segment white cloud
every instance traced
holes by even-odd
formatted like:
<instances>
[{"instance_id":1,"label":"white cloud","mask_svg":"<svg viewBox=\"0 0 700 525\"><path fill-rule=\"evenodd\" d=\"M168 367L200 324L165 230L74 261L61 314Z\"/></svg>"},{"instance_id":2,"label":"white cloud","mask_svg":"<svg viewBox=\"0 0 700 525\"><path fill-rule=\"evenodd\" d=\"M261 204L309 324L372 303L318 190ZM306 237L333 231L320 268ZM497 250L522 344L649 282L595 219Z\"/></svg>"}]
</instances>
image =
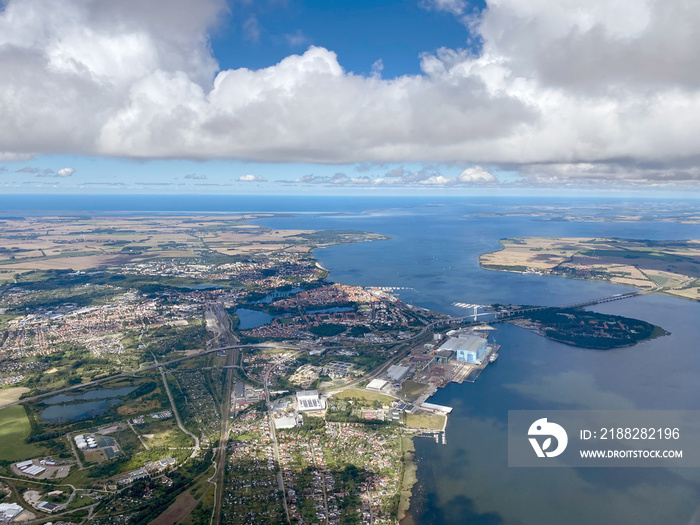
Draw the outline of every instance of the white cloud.
<instances>
[{"instance_id":1,"label":"white cloud","mask_svg":"<svg viewBox=\"0 0 700 525\"><path fill-rule=\"evenodd\" d=\"M464 183L492 183L497 182L496 177L481 167L477 166L475 167L466 169L457 177L457 181Z\"/></svg>"},{"instance_id":2,"label":"white cloud","mask_svg":"<svg viewBox=\"0 0 700 525\"><path fill-rule=\"evenodd\" d=\"M238 176L238 181L245 182L265 182L268 180L264 177L259 175L250 174L246 174L239 177Z\"/></svg>"},{"instance_id":3,"label":"white cloud","mask_svg":"<svg viewBox=\"0 0 700 525\"><path fill-rule=\"evenodd\" d=\"M62 177L70 177L75 171L75 169L70 167L66 167L66 168L59 169L56 173L57 176Z\"/></svg>"},{"instance_id":4,"label":"white cloud","mask_svg":"<svg viewBox=\"0 0 700 525\"><path fill-rule=\"evenodd\" d=\"M261 33L261 29L257 18L255 15L251 15L242 26L244 35L246 39L252 42L259 42Z\"/></svg>"},{"instance_id":5,"label":"white cloud","mask_svg":"<svg viewBox=\"0 0 700 525\"><path fill-rule=\"evenodd\" d=\"M337 173L332 176L306 175L293 181L293 183L304 184L334 185L345 186L351 185L356 186L379 186L412 187L430 186L439 187L471 185L475 183L498 183L498 179L480 167L466 169L459 177L448 177L443 175L436 166L425 166L419 170L411 172L402 167L395 168L379 177L373 177L365 175L357 177L351 177L344 173Z\"/></svg>"},{"instance_id":6,"label":"white cloud","mask_svg":"<svg viewBox=\"0 0 700 525\"><path fill-rule=\"evenodd\" d=\"M294 33L284 35L287 43L290 47L296 48L304 46L309 44L310 40L301 30L297 29Z\"/></svg>"},{"instance_id":7,"label":"white cloud","mask_svg":"<svg viewBox=\"0 0 700 525\"><path fill-rule=\"evenodd\" d=\"M465 11L467 7L467 2L464 0L422 0L420 3L421 7L431 10L444 11L457 15L462 15Z\"/></svg>"},{"instance_id":8,"label":"white cloud","mask_svg":"<svg viewBox=\"0 0 700 525\"><path fill-rule=\"evenodd\" d=\"M186 179L203 180L207 179L207 176L204 174L197 174L191 173L193 174L186 174L184 178Z\"/></svg>"},{"instance_id":9,"label":"white cloud","mask_svg":"<svg viewBox=\"0 0 700 525\"><path fill-rule=\"evenodd\" d=\"M254 161L287 161L333 163L374 162L421 162L499 165L522 171L526 180L591 180L590 164L601 177L629 181L627 167L639 181L698 180L690 165L697 165L700 136L700 74L695 51L700 47L700 4L683 0L608 0L574 1L490 0L471 29L484 45L478 56L466 51L444 49L421 57L422 74L381 79L378 66L368 77L345 72L333 51L316 46L267 68L219 70L209 45L209 32L226 9L224 0L170 0L103 2L90 0L9 0L0 14L0 68L7 73L0 78L0 160L27 158L36 153L90 154L145 158L237 158ZM490 183L489 176L470 172L449 183L442 174L388 176L382 179L406 184ZM461 0L425 0L424 6L464 17L468 6ZM540 178L527 166L539 166Z\"/></svg>"}]
</instances>

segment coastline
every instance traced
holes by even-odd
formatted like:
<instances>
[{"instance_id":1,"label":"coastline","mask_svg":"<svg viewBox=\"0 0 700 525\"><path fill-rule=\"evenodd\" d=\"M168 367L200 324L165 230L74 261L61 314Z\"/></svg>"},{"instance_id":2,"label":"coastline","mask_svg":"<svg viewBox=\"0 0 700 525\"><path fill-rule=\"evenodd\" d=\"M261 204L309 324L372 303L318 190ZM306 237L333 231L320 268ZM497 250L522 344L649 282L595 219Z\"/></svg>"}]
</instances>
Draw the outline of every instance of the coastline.
<instances>
[{"instance_id":1,"label":"coastline","mask_svg":"<svg viewBox=\"0 0 700 525\"><path fill-rule=\"evenodd\" d=\"M415 453L414 436L406 435L401 438L403 457L403 474L401 479L400 496L397 518L397 522L403 525L412 525L413 521L408 513L410 506L413 486L417 483L417 464L415 460Z\"/></svg>"}]
</instances>

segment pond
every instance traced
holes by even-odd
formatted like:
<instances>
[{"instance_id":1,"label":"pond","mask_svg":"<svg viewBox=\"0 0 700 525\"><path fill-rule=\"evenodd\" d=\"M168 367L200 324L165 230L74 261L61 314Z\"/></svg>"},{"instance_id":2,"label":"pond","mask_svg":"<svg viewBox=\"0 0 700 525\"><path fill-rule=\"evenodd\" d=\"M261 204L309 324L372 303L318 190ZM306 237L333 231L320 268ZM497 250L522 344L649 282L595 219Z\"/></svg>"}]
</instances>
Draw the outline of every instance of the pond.
<instances>
[{"instance_id":1,"label":"pond","mask_svg":"<svg viewBox=\"0 0 700 525\"><path fill-rule=\"evenodd\" d=\"M237 308L235 313L239 318L239 330L245 330L255 328L269 323L273 318L278 317L260 311L243 308Z\"/></svg>"},{"instance_id":2,"label":"pond","mask_svg":"<svg viewBox=\"0 0 700 525\"><path fill-rule=\"evenodd\" d=\"M106 389L90 391L83 394L77 395L60 394L46 399L43 403L49 405L41 412L40 416L44 421L78 420L97 416L103 413L112 406L121 403L119 397L126 395L136 389L136 387L123 387L116 389Z\"/></svg>"}]
</instances>

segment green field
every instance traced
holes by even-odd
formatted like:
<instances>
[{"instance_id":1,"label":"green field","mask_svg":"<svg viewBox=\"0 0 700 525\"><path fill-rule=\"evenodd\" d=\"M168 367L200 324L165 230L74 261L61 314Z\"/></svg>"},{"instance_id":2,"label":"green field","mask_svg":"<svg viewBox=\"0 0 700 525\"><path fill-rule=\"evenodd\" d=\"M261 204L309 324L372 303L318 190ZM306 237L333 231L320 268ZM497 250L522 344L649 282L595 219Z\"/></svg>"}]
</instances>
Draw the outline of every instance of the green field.
<instances>
[{"instance_id":1,"label":"green field","mask_svg":"<svg viewBox=\"0 0 700 525\"><path fill-rule=\"evenodd\" d=\"M408 380L402 384L402 388L399 392L398 395L403 398L414 399L424 392L428 386L427 384L417 382Z\"/></svg>"},{"instance_id":2,"label":"green field","mask_svg":"<svg viewBox=\"0 0 700 525\"><path fill-rule=\"evenodd\" d=\"M30 434L31 429L29 421L23 406L19 405L15 405L4 409L0 411L0 448L0 460L13 461L17 461L24 460L39 456L43 454L43 450L38 446L26 443L25 440Z\"/></svg>"},{"instance_id":3,"label":"green field","mask_svg":"<svg viewBox=\"0 0 700 525\"><path fill-rule=\"evenodd\" d=\"M445 415L440 414L436 414L420 411L413 414L406 414L406 426L413 428L419 428L441 430L445 423Z\"/></svg>"},{"instance_id":4,"label":"green field","mask_svg":"<svg viewBox=\"0 0 700 525\"><path fill-rule=\"evenodd\" d=\"M352 388L335 394L335 398L341 399L362 400L371 402L376 400L389 405L395 398L375 392L369 391L362 389L356 389Z\"/></svg>"}]
</instances>

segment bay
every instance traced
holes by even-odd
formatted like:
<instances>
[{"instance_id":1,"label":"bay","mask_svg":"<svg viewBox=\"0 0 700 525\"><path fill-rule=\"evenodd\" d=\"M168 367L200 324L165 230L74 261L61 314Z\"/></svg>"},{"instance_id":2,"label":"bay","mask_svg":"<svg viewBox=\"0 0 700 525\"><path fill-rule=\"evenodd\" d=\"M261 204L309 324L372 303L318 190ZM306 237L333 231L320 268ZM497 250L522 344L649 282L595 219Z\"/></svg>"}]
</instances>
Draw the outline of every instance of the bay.
<instances>
[{"instance_id":1,"label":"bay","mask_svg":"<svg viewBox=\"0 0 700 525\"><path fill-rule=\"evenodd\" d=\"M689 524L700 503L700 469L589 469L516 469L507 467L507 410L534 409L700 409L699 303L654 294L594 307L598 311L639 318L662 326L672 334L631 347L604 352L580 349L554 342L512 325L500 324L490 338L502 346L501 357L472 384L451 384L437 392L429 401L454 407L447 430L447 446L437 445L431 440L416 440L418 474L406 524L553 524ZM501 209L479 200L433 206L390 209L365 214L265 219L260 222L277 227L362 229L390 235L393 240L319 249L314 254L331 273L330 280L348 284L411 288L398 291L404 300L447 313L465 313L454 302L558 305L623 293L631 288L607 283L490 271L479 268L478 255L499 248L498 239L517 236L576 237L612 237L659 240L700 238L698 225L663 222L544 222L528 216L482 217L474 212ZM618 203L617 214L625 213L624 203Z\"/></svg>"}]
</instances>

